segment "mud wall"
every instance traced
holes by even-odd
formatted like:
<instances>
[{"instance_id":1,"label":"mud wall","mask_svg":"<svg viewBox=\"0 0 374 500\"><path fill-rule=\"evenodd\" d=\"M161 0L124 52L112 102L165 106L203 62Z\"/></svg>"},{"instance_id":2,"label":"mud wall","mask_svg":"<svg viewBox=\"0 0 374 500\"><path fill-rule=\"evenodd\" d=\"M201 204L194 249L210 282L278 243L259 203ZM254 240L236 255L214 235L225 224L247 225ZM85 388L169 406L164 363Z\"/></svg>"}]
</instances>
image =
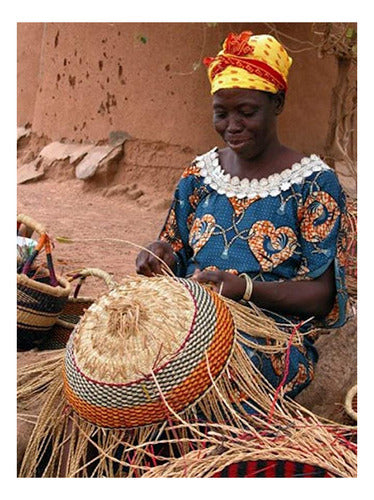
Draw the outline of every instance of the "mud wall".
<instances>
[{"instance_id":1,"label":"mud wall","mask_svg":"<svg viewBox=\"0 0 374 500\"><path fill-rule=\"evenodd\" d=\"M18 23L18 102L17 111L18 127L31 122L33 132L53 140L66 140L74 142L91 142L106 141L112 131L125 131L133 138L141 141L174 145L199 153L221 143L211 125L211 100L205 66L201 63L203 56L216 54L225 35L230 31L249 29L255 33L268 32L269 28L263 24L153 23ZM290 75L286 108L280 118L280 136L285 143L305 153L316 152L322 154L328 126L331 94L335 81L337 68L334 57L319 58L315 49L291 53L294 60ZM277 29L284 35L281 41L292 50L293 38L309 41L312 37L312 23L277 23Z\"/></svg>"}]
</instances>

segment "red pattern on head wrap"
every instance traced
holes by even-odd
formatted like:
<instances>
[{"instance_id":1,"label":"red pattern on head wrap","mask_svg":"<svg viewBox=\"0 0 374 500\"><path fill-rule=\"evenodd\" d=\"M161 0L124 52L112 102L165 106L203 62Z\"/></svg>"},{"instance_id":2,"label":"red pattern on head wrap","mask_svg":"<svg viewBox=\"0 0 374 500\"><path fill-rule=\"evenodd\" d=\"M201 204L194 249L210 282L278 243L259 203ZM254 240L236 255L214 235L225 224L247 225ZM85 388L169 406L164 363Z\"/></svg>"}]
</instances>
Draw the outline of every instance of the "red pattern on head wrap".
<instances>
[{"instance_id":1,"label":"red pattern on head wrap","mask_svg":"<svg viewBox=\"0 0 374 500\"><path fill-rule=\"evenodd\" d=\"M239 56L245 56L253 52L254 48L248 44L248 42L253 33L249 31L244 31L238 35L234 33L229 33L224 43L223 48L225 53L231 54Z\"/></svg>"},{"instance_id":2,"label":"red pattern on head wrap","mask_svg":"<svg viewBox=\"0 0 374 500\"><path fill-rule=\"evenodd\" d=\"M209 63L216 62L216 63L212 69L210 77L212 80L228 66L233 66L241 68L251 73L261 77L273 84L280 90L287 91L287 83L280 73L264 62L258 60L226 55L221 55L216 58L205 58L213 60Z\"/></svg>"}]
</instances>

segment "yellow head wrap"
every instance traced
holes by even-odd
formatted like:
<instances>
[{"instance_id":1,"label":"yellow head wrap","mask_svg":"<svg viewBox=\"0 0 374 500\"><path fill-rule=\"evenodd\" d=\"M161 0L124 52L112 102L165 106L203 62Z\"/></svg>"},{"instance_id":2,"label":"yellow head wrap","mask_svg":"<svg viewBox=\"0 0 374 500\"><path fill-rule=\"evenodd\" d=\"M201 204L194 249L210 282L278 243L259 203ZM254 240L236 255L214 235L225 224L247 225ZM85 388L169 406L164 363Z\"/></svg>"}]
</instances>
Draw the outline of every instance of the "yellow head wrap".
<instances>
[{"instance_id":1,"label":"yellow head wrap","mask_svg":"<svg viewBox=\"0 0 374 500\"><path fill-rule=\"evenodd\" d=\"M208 74L211 85L211 95L222 88L242 88L258 90L274 93L287 90L287 79L292 60L282 45L272 35L253 35L248 30L238 35L230 33L224 42L222 49L215 58L205 58L204 63L208 68Z\"/></svg>"}]
</instances>

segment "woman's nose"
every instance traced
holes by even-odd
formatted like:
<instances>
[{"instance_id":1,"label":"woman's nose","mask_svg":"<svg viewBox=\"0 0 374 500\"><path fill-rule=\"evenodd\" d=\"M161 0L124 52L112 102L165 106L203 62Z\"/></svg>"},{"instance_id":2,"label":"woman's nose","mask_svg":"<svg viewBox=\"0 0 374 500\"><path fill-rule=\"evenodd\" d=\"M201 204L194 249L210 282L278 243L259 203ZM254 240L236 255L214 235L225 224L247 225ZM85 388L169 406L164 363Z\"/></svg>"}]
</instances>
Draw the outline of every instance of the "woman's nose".
<instances>
[{"instance_id":1,"label":"woman's nose","mask_svg":"<svg viewBox=\"0 0 374 500\"><path fill-rule=\"evenodd\" d=\"M230 115L232 116L229 116L228 123L227 131L232 132L230 133L240 132L242 129L242 124L240 118L234 115Z\"/></svg>"}]
</instances>

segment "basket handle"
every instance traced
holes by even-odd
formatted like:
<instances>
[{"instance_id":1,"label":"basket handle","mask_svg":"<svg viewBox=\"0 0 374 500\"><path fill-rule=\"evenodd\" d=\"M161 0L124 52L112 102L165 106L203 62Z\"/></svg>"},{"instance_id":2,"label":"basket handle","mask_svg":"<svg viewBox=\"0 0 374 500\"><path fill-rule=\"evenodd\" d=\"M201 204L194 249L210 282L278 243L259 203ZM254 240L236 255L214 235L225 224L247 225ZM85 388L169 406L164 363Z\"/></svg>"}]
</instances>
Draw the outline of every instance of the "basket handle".
<instances>
[{"instance_id":1,"label":"basket handle","mask_svg":"<svg viewBox=\"0 0 374 500\"><path fill-rule=\"evenodd\" d=\"M51 246L50 239L44 227L40 224L30 217L23 214L17 214L17 233L22 222L23 223L34 231L39 234L40 237L36 246L34 250L30 256L25 263L21 271L22 274L27 274L30 270L33 263L35 259L44 246L46 252L46 256L48 269L50 274L50 280L51 286L58 286L58 281L54 269L51 251Z\"/></svg>"},{"instance_id":2,"label":"basket handle","mask_svg":"<svg viewBox=\"0 0 374 500\"><path fill-rule=\"evenodd\" d=\"M74 281L72 280L80 279L74 291L73 297L76 298L85 279L89 276L97 277L103 280L109 289L113 288L118 285L114 280L110 274L105 271L98 268L84 268L75 273L68 273L69 281Z\"/></svg>"}]
</instances>

